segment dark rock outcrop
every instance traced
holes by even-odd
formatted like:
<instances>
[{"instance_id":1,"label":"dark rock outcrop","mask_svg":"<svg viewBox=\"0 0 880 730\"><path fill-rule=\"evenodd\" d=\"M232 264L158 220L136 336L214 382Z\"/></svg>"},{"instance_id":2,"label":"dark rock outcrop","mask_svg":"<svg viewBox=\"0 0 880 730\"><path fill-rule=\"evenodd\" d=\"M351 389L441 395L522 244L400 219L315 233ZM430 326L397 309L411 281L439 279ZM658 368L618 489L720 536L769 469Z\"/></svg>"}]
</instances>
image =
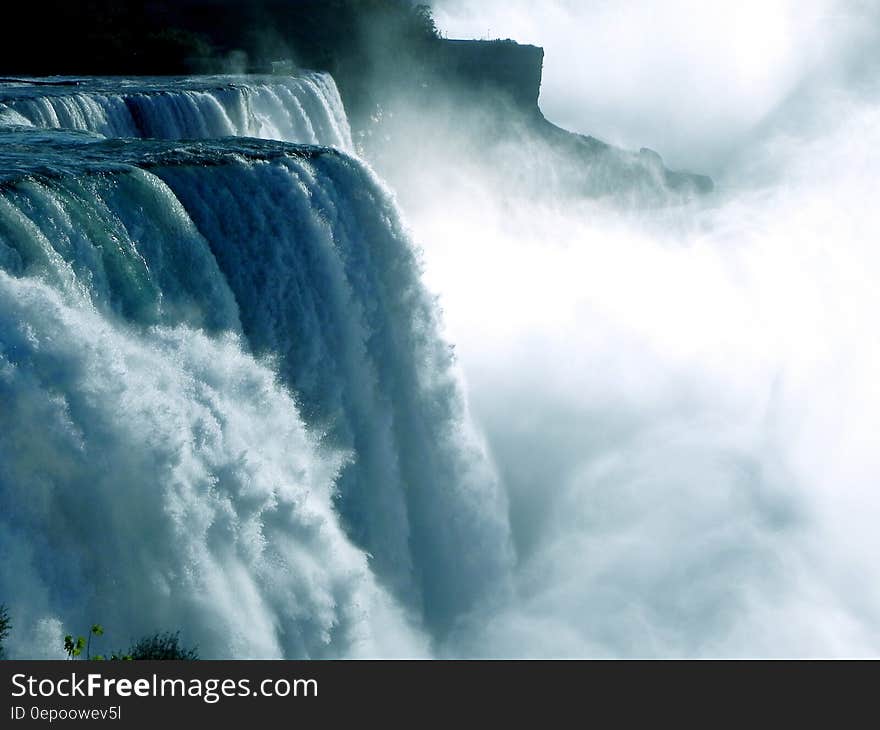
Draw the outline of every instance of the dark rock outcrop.
<instances>
[{"instance_id":1,"label":"dark rock outcrop","mask_svg":"<svg viewBox=\"0 0 880 730\"><path fill-rule=\"evenodd\" d=\"M438 42L433 52L433 73L450 84L466 87L476 93L501 94L507 97L514 107L526 112L537 110L542 79L544 52L542 48L530 45L522 45L510 40L485 41L471 40L451 40L443 39Z\"/></svg>"},{"instance_id":2,"label":"dark rock outcrop","mask_svg":"<svg viewBox=\"0 0 880 730\"><path fill-rule=\"evenodd\" d=\"M624 150L592 137L566 131L547 120L539 108L544 49L511 41L442 40L426 46L418 64L397 79L399 83L375 89L373 98L380 113L352 114L353 128L366 156L375 161L393 181L403 185L406 173L381 162L396 156L418 161L409 173L431 169L456 155L477 174L492 181L499 191L558 199L613 197L623 201L661 204L711 192L714 184L708 176L667 169L658 153L643 147L639 152Z\"/></svg>"}]
</instances>

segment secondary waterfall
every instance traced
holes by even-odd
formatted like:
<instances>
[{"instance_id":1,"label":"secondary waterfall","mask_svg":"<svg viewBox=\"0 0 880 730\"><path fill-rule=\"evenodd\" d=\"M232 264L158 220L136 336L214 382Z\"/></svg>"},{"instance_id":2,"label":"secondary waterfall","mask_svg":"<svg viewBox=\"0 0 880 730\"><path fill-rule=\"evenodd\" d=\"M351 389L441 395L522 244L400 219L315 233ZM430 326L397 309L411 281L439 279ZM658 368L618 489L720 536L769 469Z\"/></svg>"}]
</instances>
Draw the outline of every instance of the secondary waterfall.
<instances>
[{"instance_id":1,"label":"secondary waterfall","mask_svg":"<svg viewBox=\"0 0 880 730\"><path fill-rule=\"evenodd\" d=\"M199 77L192 79L145 79L117 81L97 78L61 81L54 84L0 84L0 124L15 124L89 132L108 137L133 137L167 139L205 139L229 136L244 136L330 146L352 150L351 133L340 96L332 77L324 73L306 73L296 77Z\"/></svg>"}]
</instances>

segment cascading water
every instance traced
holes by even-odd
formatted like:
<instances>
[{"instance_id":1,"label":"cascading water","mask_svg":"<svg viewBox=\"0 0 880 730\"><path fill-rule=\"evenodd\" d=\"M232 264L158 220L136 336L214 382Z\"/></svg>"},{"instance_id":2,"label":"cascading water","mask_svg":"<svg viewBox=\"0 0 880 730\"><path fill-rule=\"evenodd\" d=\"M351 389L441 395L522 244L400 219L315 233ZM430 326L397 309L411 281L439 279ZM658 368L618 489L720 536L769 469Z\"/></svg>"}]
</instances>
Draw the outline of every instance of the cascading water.
<instances>
[{"instance_id":1,"label":"cascading water","mask_svg":"<svg viewBox=\"0 0 880 730\"><path fill-rule=\"evenodd\" d=\"M133 137L167 139L206 139L230 136L244 136L330 146L346 150L353 149L350 128L335 82L326 73L308 73L295 77L204 77L196 79L140 79L136 81L96 79L58 81L58 85L0 84L0 125L20 124L46 129L67 129L94 133L107 137Z\"/></svg>"},{"instance_id":2,"label":"cascading water","mask_svg":"<svg viewBox=\"0 0 880 730\"><path fill-rule=\"evenodd\" d=\"M6 100L8 129L0 132L0 541L0 595L20 618L8 646L12 655L58 655L60 634L99 620L116 631L121 643L156 629L179 629L209 657L314 657L421 654L483 597L506 589L512 558L503 496L467 416L449 348L438 335L436 307L421 285L419 262L387 191L365 165L339 151L252 140L176 143L138 139L104 140L96 135L141 132L209 137L217 119L230 121L227 131L286 129L292 102L258 108L259 91L240 83L220 92L131 90L113 97L87 93L47 95L41 87ZM334 129L336 147L350 148L350 134L338 109L305 107L304 141ZM23 127L18 114L41 126L53 126L33 110L52 108L66 132ZM92 110L62 119L58 109Z\"/></svg>"}]
</instances>

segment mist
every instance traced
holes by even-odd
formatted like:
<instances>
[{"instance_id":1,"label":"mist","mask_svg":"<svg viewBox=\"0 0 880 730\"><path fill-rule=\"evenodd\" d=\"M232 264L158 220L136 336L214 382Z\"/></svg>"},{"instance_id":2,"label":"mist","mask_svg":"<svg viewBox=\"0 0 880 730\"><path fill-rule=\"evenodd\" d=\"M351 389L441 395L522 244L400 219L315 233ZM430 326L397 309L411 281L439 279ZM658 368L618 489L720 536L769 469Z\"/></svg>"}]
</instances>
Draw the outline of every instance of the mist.
<instances>
[{"instance_id":1,"label":"mist","mask_svg":"<svg viewBox=\"0 0 880 730\"><path fill-rule=\"evenodd\" d=\"M719 174L789 100L812 88L852 82L869 64L876 70L879 9L871 3L857 0L783 0L703 3L698 0L675 0L659 3L643 0L553 0L537 3L520 0L473 3L465 0L442 0L434 3L438 26L447 37L507 38L544 47L546 52L541 107L550 120L572 131L586 133L627 148L646 146L656 150L672 165Z\"/></svg>"},{"instance_id":2,"label":"mist","mask_svg":"<svg viewBox=\"0 0 880 730\"><path fill-rule=\"evenodd\" d=\"M880 167L880 95L869 81L876 57L865 32L877 11L851 3L712 4L673 3L660 16L654 3L447 3L438 6L438 24L450 36L509 36L547 49L540 108L553 122L630 147L652 146L669 162L717 174L714 196L666 206L614 205L611 200L550 200L538 190L514 195L468 161L390 169L415 238L425 249L426 280L440 301L477 422L484 432L509 497L511 529L517 552L516 598L488 602L464 620L443 650L452 656L862 656L880 651L880 604L875 563L880 498L876 494L880 350L872 333L880 262L875 245L880 229L874 201ZM455 151L463 131L452 127L434 146ZM529 148L517 147L510 164L531 160Z\"/></svg>"}]
</instances>

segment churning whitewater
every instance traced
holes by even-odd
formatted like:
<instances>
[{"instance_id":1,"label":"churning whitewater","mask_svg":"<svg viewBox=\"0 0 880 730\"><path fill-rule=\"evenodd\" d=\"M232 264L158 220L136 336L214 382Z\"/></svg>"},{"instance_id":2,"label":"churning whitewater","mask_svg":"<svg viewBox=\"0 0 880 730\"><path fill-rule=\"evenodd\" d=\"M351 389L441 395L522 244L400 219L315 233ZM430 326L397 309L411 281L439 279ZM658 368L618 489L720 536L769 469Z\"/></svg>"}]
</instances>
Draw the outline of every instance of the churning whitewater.
<instances>
[{"instance_id":1,"label":"churning whitewater","mask_svg":"<svg viewBox=\"0 0 880 730\"><path fill-rule=\"evenodd\" d=\"M59 656L63 634L101 620L121 643L156 630L178 630L207 657L327 657L425 655L478 603L507 590L513 558L503 494L467 413L450 348L440 336L436 305L420 283L420 262L387 190L365 165L350 155L351 135L332 78L314 74L287 80L164 81L111 94L99 78L56 88L17 82L0 88L0 384L0 551L0 593L20 618L8 645L11 656ZM263 136L325 147L236 138L232 135Z\"/></svg>"}]
</instances>

